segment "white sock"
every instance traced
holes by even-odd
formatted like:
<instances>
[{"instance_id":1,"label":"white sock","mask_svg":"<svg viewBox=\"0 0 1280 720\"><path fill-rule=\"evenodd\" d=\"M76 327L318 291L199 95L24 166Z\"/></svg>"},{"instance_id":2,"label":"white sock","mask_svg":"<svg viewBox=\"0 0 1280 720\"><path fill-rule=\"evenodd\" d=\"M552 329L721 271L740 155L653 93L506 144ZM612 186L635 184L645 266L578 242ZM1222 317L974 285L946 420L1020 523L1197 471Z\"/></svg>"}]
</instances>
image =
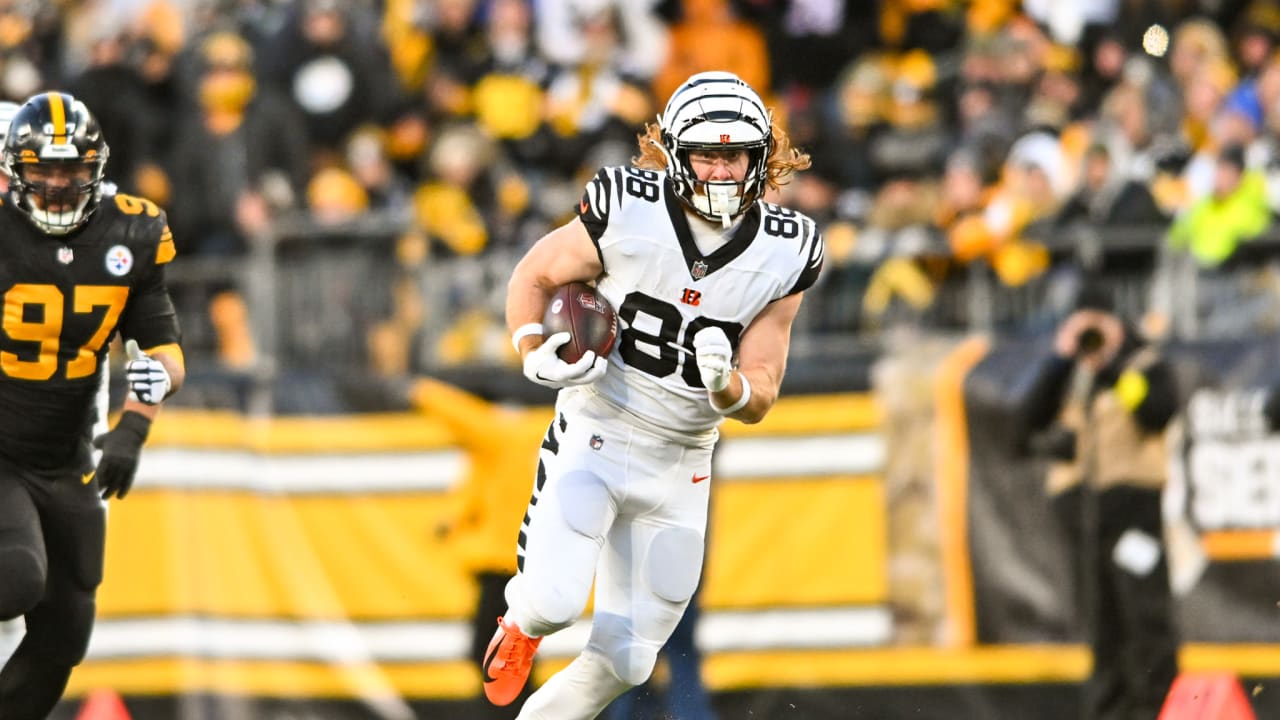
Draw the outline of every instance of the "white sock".
<instances>
[{"instance_id":1,"label":"white sock","mask_svg":"<svg viewBox=\"0 0 1280 720\"><path fill-rule=\"evenodd\" d=\"M527 700L516 720L592 720L613 700L631 687L619 679L612 671L607 660L590 650L585 650L564 669L554 675Z\"/></svg>"}]
</instances>

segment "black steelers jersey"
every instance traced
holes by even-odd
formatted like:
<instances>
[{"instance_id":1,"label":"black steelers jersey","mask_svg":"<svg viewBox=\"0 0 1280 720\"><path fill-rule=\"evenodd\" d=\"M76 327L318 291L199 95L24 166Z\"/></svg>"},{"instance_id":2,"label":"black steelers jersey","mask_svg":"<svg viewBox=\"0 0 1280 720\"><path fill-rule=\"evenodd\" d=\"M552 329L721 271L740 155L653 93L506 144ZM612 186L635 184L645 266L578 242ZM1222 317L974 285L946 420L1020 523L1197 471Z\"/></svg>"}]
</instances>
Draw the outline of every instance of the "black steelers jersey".
<instances>
[{"instance_id":1,"label":"black steelers jersey","mask_svg":"<svg viewBox=\"0 0 1280 720\"><path fill-rule=\"evenodd\" d=\"M49 236L38 230L5 199L0 208L0 300L3 304L0 326L0 457L32 468L59 468L88 463L90 434L98 413L96 396L106 368L109 343L119 331L147 351L179 343L179 332L175 312L164 282L163 268L176 254L164 212L151 201L126 194L107 196L82 228L66 236Z\"/></svg>"},{"instance_id":2,"label":"black steelers jersey","mask_svg":"<svg viewBox=\"0 0 1280 720\"><path fill-rule=\"evenodd\" d=\"M801 213L761 200L745 211L725 244L705 256L698 249L686 210L664 173L627 167L602 168L587 185L577 212L596 246L604 270L596 288L618 311L619 333L606 374L588 389L627 411L655 431L680 437L712 431L723 419L710 405L694 359L693 336L704 327L717 326L724 330L736 352L741 334L769 303L808 289L817 279L823 263L823 241L814 221Z\"/></svg>"}]
</instances>

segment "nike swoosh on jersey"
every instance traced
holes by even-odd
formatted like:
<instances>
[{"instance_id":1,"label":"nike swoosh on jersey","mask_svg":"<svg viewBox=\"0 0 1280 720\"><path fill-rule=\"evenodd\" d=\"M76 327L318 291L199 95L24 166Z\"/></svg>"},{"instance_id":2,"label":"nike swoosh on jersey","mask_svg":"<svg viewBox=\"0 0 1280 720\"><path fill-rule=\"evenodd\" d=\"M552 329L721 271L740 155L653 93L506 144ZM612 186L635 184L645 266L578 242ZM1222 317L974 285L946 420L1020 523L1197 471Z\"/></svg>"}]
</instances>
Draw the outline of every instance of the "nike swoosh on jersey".
<instances>
[{"instance_id":1,"label":"nike swoosh on jersey","mask_svg":"<svg viewBox=\"0 0 1280 720\"><path fill-rule=\"evenodd\" d=\"M82 476L82 483L86 485L90 483L93 479L96 473L96 470L83 475Z\"/></svg>"},{"instance_id":2,"label":"nike swoosh on jersey","mask_svg":"<svg viewBox=\"0 0 1280 720\"><path fill-rule=\"evenodd\" d=\"M710 475L704 475L700 476L694 473L692 477L692 483L696 484L708 479L709 479Z\"/></svg>"}]
</instances>

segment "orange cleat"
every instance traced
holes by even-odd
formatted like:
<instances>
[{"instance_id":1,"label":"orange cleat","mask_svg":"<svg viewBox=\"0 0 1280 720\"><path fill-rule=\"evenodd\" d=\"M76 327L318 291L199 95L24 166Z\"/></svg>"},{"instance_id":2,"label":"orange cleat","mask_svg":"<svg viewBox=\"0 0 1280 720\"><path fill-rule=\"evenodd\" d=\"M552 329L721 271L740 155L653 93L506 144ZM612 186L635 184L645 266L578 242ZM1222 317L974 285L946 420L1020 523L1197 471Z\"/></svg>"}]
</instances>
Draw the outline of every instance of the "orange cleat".
<instances>
[{"instance_id":1,"label":"orange cleat","mask_svg":"<svg viewBox=\"0 0 1280 720\"><path fill-rule=\"evenodd\" d=\"M525 635L514 622L508 623L501 616L497 620L499 627L489 645L482 666L485 695L493 705L504 706L511 704L520 694L530 674L534 655L542 638L531 638Z\"/></svg>"}]
</instances>

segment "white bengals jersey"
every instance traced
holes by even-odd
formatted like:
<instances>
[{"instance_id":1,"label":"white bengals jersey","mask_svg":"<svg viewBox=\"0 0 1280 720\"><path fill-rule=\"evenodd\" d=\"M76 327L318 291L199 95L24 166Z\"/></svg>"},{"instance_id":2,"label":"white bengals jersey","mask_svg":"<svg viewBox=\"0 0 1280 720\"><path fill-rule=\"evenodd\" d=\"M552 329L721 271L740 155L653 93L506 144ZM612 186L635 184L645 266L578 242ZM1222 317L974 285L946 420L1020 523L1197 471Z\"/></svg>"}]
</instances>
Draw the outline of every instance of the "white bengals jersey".
<instances>
[{"instance_id":1,"label":"white bengals jersey","mask_svg":"<svg viewBox=\"0 0 1280 720\"><path fill-rule=\"evenodd\" d=\"M736 352L742 333L769 303L807 289L815 282L823 262L823 242L814 222L798 212L760 201L745 213L728 241L705 257L697 247L684 206L664 173L632 168L604 168L587 184L578 213L596 246L604 271L596 287L618 312L619 332L606 374L592 386L565 392L601 397L647 427L686 444L713 442L722 416L711 407L694 358L693 336L706 326L720 326Z\"/></svg>"}]
</instances>

